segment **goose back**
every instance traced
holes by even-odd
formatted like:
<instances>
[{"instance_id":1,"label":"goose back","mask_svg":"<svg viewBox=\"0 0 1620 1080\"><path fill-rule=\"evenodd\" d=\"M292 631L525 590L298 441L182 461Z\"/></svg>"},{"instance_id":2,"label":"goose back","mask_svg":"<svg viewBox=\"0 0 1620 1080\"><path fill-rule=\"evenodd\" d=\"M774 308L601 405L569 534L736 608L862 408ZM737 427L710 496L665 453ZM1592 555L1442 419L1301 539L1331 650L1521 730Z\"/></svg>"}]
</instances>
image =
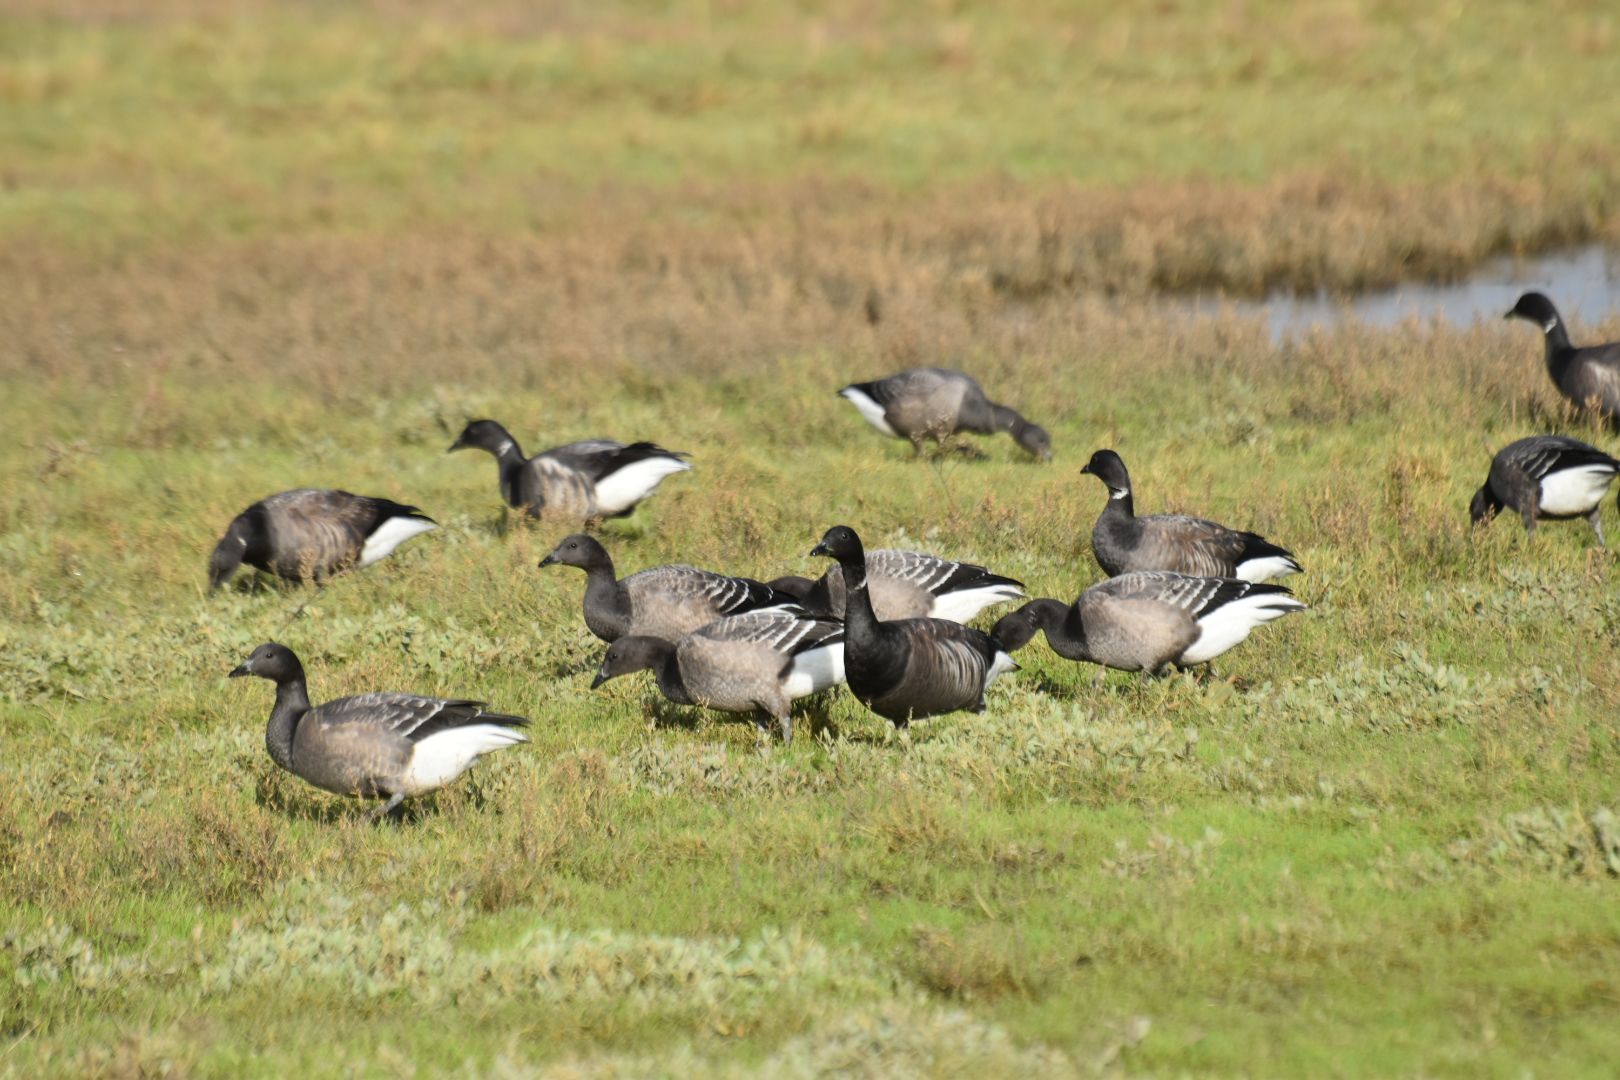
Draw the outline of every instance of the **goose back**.
<instances>
[{"instance_id":1,"label":"goose back","mask_svg":"<svg viewBox=\"0 0 1620 1080\"><path fill-rule=\"evenodd\" d=\"M772 607L797 607L792 598L776 592L764 583L751 579L724 575L689 566L676 564L651 568L628 576L620 582L630 606L631 618L628 632L675 641L717 619Z\"/></svg>"},{"instance_id":2,"label":"goose back","mask_svg":"<svg viewBox=\"0 0 1620 1080\"><path fill-rule=\"evenodd\" d=\"M867 581L873 609L879 621L931 617L966 623L980 613L985 607L1023 596L1022 582L998 575L979 565L948 560L923 553L894 549L876 549L866 552ZM836 564L800 595L808 611L843 618L845 613L846 593L842 569Z\"/></svg>"}]
</instances>

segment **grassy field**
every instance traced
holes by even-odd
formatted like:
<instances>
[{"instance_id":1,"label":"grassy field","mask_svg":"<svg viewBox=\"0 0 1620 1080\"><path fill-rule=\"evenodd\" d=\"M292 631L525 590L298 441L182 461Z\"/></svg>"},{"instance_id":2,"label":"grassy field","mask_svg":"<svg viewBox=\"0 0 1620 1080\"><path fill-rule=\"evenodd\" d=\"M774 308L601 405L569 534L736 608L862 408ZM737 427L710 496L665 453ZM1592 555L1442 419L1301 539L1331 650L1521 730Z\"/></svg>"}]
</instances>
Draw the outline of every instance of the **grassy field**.
<instances>
[{"instance_id":1,"label":"grassy field","mask_svg":"<svg viewBox=\"0 0 1620 1080\"><path fill-rule=\"evenodd\" d=\"M1473 6L1411 16L1399 5L1164 4L1141 16L1098 6L837 5L498 6L128 3L9 4L0 15L0 752L0 1076L374 1075L1607 1075L1620 1047L1620 606L1615 564L1581 523L1469 533L1466 508L1495 448L1531 430L1566 430L1614 450L1614 436L1559 408L1527 325L1356 327L1278 344L1252 319L1178 319L1152 297L1164 286L1331 286L1460 271L1491 251L1615 237L1613 14L1599 4ZM840 692L805 709L794 744L761 749L745 720L665 706L644 676L587 689L602 648L582 626L578 571L535 567L563 530L505 515L487 458L443 452L467 417L501 418L530 449L590 434L652 439L692 453L695 467L602 536L625 571L676 559L765 577L823 569L804 554L830 523L853 523L870 541L971 558L1065 600L1099 577L1086 541L1104 491L1077 469L1101 445L1131 463L1141 510L1186 509L1259 530L1299 554L1309 612L1256 632L1212 681L1105 679L1032 645L980 715L946 716L899 735ZM316 700L371 688L474 695L534 718L533 739L386 826L274 769L262 747L271 688L223 675L269 637L304 655ZM207 551L232 515L257 497L295 485L333 485L421 504L443 525L378 566L316 590L204 591ZM1055 463L1029 464L1002 438L978 461L915 462L833 395L846 381L932 361L965 367L1053 432Z\"/></svg>"}]
</instances>

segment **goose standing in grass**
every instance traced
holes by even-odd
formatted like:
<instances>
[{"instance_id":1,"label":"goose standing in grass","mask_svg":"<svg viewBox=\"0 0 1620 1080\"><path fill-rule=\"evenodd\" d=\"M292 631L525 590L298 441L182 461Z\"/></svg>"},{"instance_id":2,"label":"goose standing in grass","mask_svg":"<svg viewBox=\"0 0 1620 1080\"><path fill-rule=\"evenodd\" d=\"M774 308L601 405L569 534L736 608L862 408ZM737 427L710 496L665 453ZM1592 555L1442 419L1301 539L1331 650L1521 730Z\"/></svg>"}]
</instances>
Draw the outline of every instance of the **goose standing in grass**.
<instances>
[{"instance_id":1,"label":"goose standing in grass","mask_svg":"<svg viewBox=\"0 0 1620 1080\"><path fill-rule=\"evenodd\" d=\"M1244 641L1253 628L1306 607L1285 587L1227 578L1190 576L1166 571L1137 571L1104 580L1086 590L1072 606L1053 599L1034 599L998 621L991 634L1009 650L1021 648L1039 631L1044 631L1051 648L1061 657L1123 670L1159 673L1171 664L1184 667L1207 663Z\"/></svg>"},{"instance_id":2,"label":"goose standing in grass","mask_svg":"<svg viewBox=\"0 0 1620 1080\"><path fill-rule=\"evenodd\" d=\"M613 678L651 668L664 695L677 704L696 705L723 711L753 713L763 732L765 716L776 720L784 742L792 738L791 703L795 699L827 689L844 681L844 627L840 621L779 611L755 611L717 620L684 636L676 644L653 636L626 636L612 642L592 683L592 689Z\"/></svg>"},{"instance_id":3,"label":"goose standing in grass","mask_svg":"<svg viewBox=\"0 0 1620 1080\"><path fill-rule=\"evenodd\" d=\"M1049 433L1009 407L990 401L977 381L961 372L940 368L923 368L901 372L875 381L848 385L839 391L873 427L886 436L909 439L920 454L923 441L932 438L937 445L961 430L977 434L1009 433L1020 447L1042 460L1051 460L1051 449Z\"/></svg>"},{"instance_id":4,"label":"goose standing in grass","mask_svg":"<svg viewBox=\"0 0 1620 1080\"><path fill-rule=\"evenodd\" d=\"M581 533L564 538L553 551L541 560L538 566L562 565L583 568L587 577L583 608L586 625L596 637L610 644L624 636L653 636L672 643L717 619L756 610L785 609L799 610L796 599L754 579L723 575L685 565L666 565L643 570L617 580L611 556L596 539Z\"/></svg>"},{"instance_id":5,"label":"goose standing in grass","mask_svg":"<svg viewBox=\"0 0 1620 1080\"><path fill-rule=\"evenodd\" d=\"M436 528L436 523L417 508L377 497L361 496L334 489L297 489L276 494L256 502L237 515L215 547L210 560L210 590L225 584L243 563L294 582L323 581L332 574L351 567L364 567L389 555L405 540Z\"/></svg>"},{"instance_id":6,"label":"goose standing in grass","mask_svg":"<svg viewBox=\"0 0 1620 1080\"><path fill-rule=\"evenodd\" d=\"M387 800L372 816L379 817L394 811L405 799L437 790L461 776L484 754L528 741L521 729L530 723L526 718L485 711L483 702L395 693L365 693L311 706L303 666L290 648L271 641L256 648L247 660L229 673L230 677L257 676L276 683L276 699L266 730L266 747L274 763L318 788L337 794Z\"/></svg>"},{"instance_id":7,"label":"goose standing in grass","mask_svg":"<svg viewBox=\"0 0 1620 1080\"><path fill-rule=\"evenodd\" d=\"M875 614L868 584L864 548L858 535L848 526L836 526L828 530L811 554L835 558L841 567L847 591L844 662L848 685L855 696L873 711L903 728L912 720L960 710L984 711L984 693L999 675L1018 666L996 640L976 629L933 617L881 622Z\"/></svg>"},{"instance_id":8,"label":"goose standing in grass","mask_svg":"<svg viewBox=\"0 0 1620 1080\"><path fill-rule=\"evenodd\" d=\"M1564 323L1552 302L1541 292L1526 292L1503 318L1521 318L1541 326L1546 344L1545 361L1549 375L1560 392L1577 407L1593 408L1612 421L1620 418L1620 342L1581 347L1572 345Z\"/></svg>"},{"instance_id":9,"label":"goose standing in grass","mask_svg":"<svg viewBox=\"0 0 1620 1080\"><path fill-rule=\"evenodd\" d=\"M993 573L980 565L944 559L929 554L893 549L877 549L866 552L866 572L872 605L879 621L929 617L967 624L988 606L1024 597L1023 582ZM771 587L796 597L810 614L844 618L846 598L842 569L835 565L814 582L802 577L781 577L770 582Z\"/></svg>"},{"instance_id":10,"label":"goose standing in grass","mask_svg":"<svg viewBox=\"0 0 1620 1080\"><path fill-rule=\"evenodd\" d=\"M1109 499L1093 528L1091 545L1097 562L1110 577L1138 570L1165 570L1195 576L1228 577L1256 583L1302 570L1292 553L1254 533L1234 530L1205 519L1184 515L1135 516L1131 481L1122 459L1111 449L1097 450L1080 472L1097 476L1108 489Z\"/></svg>"},{"instance_id":11,"label":"goose standing in grass","mask_svg":"<svg viewBox=\"0 0 1620 1080\"><path fill-rule=\"evenodd\" d=\"M500 492L509 506L535 516L544 514L582 522L628 515L640 501L652 494L666 477L692 468L682 453L666 450L649 441L625 444L605 439L578 441L526 458L516 440L496 421L484 419L469 422L448 451L475 448L485 450L497 458Z\"/></svg>"},{"instance_id":12,"label":"goose standing in grass","mask_svg":"<svg viewBox=\"0 0 1620 1080\"><path fill-rule=\"evenodd\" d=\"M1584 442L1565 436L1539 435L1518 440L1496 453L1486 480L1472 499L1470 518L1475 525L1490 521L1504 506L1519 512L1527 532L1534 532L1540 519L1566 519L1586 516L1595 530L1600 547L1606 546L1600 518L1601 502L1620 468L1620 461Z\"/></svg>"}]
</instances>

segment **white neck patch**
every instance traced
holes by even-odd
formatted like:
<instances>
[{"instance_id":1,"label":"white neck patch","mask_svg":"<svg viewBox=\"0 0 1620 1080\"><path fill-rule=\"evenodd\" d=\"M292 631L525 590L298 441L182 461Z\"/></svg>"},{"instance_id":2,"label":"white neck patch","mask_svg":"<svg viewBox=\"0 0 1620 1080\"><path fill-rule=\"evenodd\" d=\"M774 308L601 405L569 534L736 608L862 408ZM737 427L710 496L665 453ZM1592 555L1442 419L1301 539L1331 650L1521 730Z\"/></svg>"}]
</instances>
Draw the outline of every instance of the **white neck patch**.
<instances>
[{"instance_id":1,"label":"white neck patch","mask_svg":"<svg viewBox=\"0 0 1620 1080\"><path fill-rule=\"evenodd\" d=\"M1559 326L1559 320L1556 316L1552 316L1543 324L1544 328L1544 332L1549 333Z\"/></svg>"},{"instance_id":2,"label":"white neck patch","mask_svg":"<svg viewBox=\"0 0 1620 1080\"><path fill-rule=\"evenodd\" d=\"M1129 489L1116 489L1110 488L1110 500L1121 500L1129 497L1131 493Z\"/></svg>"},{"instance_id":3,"label":"white neck patch","mask_svg":"<svg viewBox=\"0 0 1620 1080\"><path fill-rule=\"evenodd\" d=\"M497 456L502 455L515 446L515 440L507 439L502 442L497 448L495 452Z\"/></svg>"}]
</instances>

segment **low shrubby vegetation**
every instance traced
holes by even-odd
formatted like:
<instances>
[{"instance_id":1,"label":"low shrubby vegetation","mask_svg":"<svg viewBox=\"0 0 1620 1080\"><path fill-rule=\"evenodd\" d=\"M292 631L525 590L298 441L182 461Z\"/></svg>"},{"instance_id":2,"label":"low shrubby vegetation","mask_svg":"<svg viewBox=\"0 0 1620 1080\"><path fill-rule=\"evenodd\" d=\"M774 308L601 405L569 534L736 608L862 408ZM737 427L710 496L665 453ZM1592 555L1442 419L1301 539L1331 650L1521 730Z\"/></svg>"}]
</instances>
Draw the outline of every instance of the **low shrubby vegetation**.
<instances>
[{"instance_id":1,"label":"low shrubby vegetation","mask_svg":"<svg viewBox=\"0 0 1620 1080\"><path fill-rule=\"evenodd\" d=\"M1620 610L1614 564L1583 522L1470 530L1466 510L1496 448L1529 431L1564 431L1614 450L1614 436L1558 401L1526 325L1345 324L1282 340L1234 308L1193 317L1164 290L1335 287L1460 273L1489 253L1614 236L1612 17L1590 6L1401 13L1374 6L1162 4L1152 18L1058 7L915 9L484 4L469 12L419 0L321 8L88 0L68 7L24 2L0 24L0 764L0 1076L561 1075L1603 1074L1620 1052ZM1299 555L1306 612L1259 632L1205 675L1101 678L1032 644L980 714L953 714L899 733L838 691L801 703L793 744L761 747L747 719L669 706L641 675L588 690L603 647L582 625L578 571L535 566L570 526L526 521L502 508L489 460L444 452L469 417L498 417L532 450L579 437L647 438L692 454L693 468L600 534L623 571L675 560L762 577L824 570L805 554L830 524L855 524L869 542L969 558L1067 601L1099 576L1085 541L1105 493L1077 468L1103 445L1129 458L1140 511L1188 510L1261 532ZM268 638L299 650L317 700L374 688L474 696L533 718L533 744L494 756L387 827L274 767L262 745L271 688L224 675ZM375 566L311 590L243 580L208 596L207 553L231 517L256 498L297 485L331 485L423 506L442 526ZM1004 437L918 462L834 396L847 381L934 362L963 367L1052 433L1055 462L1031 464ZM1576 336L1620 339L1613 319Z\"/></svg>"}]
</instances>

